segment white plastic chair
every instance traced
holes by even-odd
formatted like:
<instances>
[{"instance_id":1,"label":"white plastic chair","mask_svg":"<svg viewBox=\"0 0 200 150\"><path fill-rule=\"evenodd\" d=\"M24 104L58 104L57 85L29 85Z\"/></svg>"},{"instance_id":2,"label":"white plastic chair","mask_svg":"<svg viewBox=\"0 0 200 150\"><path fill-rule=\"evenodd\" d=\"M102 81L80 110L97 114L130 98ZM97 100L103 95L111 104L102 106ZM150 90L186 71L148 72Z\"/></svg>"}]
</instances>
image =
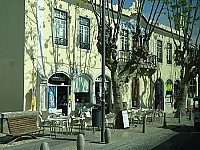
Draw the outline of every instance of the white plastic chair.
<instances>
[{"instance_id":1,"label":"white plastic chair","mask_svg":"<svg viewBox=\"0 0 200 150\"><path fill-rule=\"evenodd\" d=\"M46 111L40 111L39 115L40 121L40 128L43 127L43 130L45 127L49 127L50 128L50 132L51 130L52 122L47 120L49 119L47 118L54 117L50 114L49 114L48 110L44 110ZM43 131L44 134L44 130Z\"/></svg>"},{"instance_id":2,"label":"white plastic chair","mask_svg":"<svg viewBox=\"0 0 200 150\"><path fill-rule=\"evenodd\" d=\"M115 129L115 125L116 115L115 113L110 113L106 115L106 126L108 127L112 127L110 128Z\"/></svg>"}]
</instances>

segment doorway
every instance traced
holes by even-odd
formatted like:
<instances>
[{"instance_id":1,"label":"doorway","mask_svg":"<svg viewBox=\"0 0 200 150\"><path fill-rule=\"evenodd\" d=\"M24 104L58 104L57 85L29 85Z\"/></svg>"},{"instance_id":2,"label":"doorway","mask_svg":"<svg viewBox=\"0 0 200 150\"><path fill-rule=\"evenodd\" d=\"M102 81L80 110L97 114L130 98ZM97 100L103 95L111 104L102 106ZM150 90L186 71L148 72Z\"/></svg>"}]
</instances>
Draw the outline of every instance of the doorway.
<instances>
[{"instance_id":1,"label":"doorway","mask_svg":"<svg viewBox=\"0 0 200 150\"><path fill-rule=\"evenodd\" d=\"M65 75L66 74L61 73L57 73L53 75L49 78L48 85L49 85L48 88L48 108L53 111L56 109L62 109L62 113L66 114L64 115L69 115L69 114L71 110L71 105L69 109L69 104L71 100L71 82L70 78Z\"/></svg>"},{"instance_id":2,"label":"doorway","mask_svg":"<svg viewBox=\"0 0 200 150\"><path fill-rule=\"evenodd\" d=\"M155 84L155 109L159 109L164 110L164 81L163 83L162 79L158 79Z\"/></svg>"}]
</instances>

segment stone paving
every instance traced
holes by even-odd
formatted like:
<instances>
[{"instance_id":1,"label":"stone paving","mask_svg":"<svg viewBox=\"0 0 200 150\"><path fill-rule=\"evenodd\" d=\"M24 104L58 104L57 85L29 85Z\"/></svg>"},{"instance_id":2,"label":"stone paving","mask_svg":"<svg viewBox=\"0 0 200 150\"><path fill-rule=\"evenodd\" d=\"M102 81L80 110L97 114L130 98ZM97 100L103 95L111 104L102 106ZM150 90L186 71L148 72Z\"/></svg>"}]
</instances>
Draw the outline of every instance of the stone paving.
<instances>
[{"instance_id":1,"label":"stone paving","mask_svg":"<svg viewBox=\"0 0 200 150\"><path fill-rule=\"evenodd\" d=\"M172 133L170 130L174 128L177 128L184 125L193 126L193 120L189 122L188 116L183 117L180 124L179 122L178 124L178 118L174 118L172 114L167 114L167 120L166 118L167 126L168 127L163 128L163 122L159 119L156 120L152 122L147 122L146 129L146 133L142 133L143 124L139 124L137 127L133 126L129 128L125 129L119 129L111 130L111 143L109 144L105 144L101 142L100 137L101 132L97 128L94 135L91 129L87 129L86 131L85 142L85 149L89 150L98 149L125 149L129 146L131 150L131 145L133 145L133 140L135 143L135 148L138 145L144 144L146 139L147 140L153 136L156 136L157 132L163 134L163 139L161 138L160 140L166 140L167 137L170 138L172 136L176 133ZM74 130L72 135L66 136L67 135L60 136L62 135L57 135L57 138L49 136L48 130L48 128L43 136L43 134L37 135L38 139L24 138L21 140L15 142L11 145L3 144L3 140L4 142L8 137L5 136L5 134L0 134L0 149L4 149L23 150L23 149L32 150L40 149L40 146L42 142L48 142L50 149L71 150L76 150L76 144L77 144L76 140L79 133L77 128ZM143 141L142 143L138 143L142 140ZM169 133L169 135L167 136L166 135Z\"/></svg>"}]
</instances>

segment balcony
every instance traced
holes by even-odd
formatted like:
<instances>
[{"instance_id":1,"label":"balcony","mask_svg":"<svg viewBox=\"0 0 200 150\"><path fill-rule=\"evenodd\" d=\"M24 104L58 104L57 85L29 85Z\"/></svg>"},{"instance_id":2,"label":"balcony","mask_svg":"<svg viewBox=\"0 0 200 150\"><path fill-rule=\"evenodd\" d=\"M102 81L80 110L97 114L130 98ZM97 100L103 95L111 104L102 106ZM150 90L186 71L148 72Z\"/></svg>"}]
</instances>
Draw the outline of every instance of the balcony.
<instances>
[{"instance_id":1,"label":"balcony","mask_svg":"<svg viewBox=\"0 0 200 150\"><path fill-rule=\"evenodd\" d=\"M141 63L141 68L143 68L146 69L144 68L149 69L153 69L153 70L157 69L157 63L156 56L151 54L148 54L146 58L146 60L145 58L142 64Z\"/></svg>"},{"instance_id":2,"label":"balcony","mask_svg":"<svg viewBox=\"0 0 200 150\"><path fill-rule=\"evenodd\" d=\"M157 63L156 56L151 54L147 54L146 58L144 58L140 68L141 68L142 72L147 73L151 75L151 74L155 73L155 72L157 68ZM118 57L119 55L120 65L122 66L126 64L126 62L128 62L131 58L132 55L132 51L128 50L119 50Z\"/></svg>"}]
</instances>

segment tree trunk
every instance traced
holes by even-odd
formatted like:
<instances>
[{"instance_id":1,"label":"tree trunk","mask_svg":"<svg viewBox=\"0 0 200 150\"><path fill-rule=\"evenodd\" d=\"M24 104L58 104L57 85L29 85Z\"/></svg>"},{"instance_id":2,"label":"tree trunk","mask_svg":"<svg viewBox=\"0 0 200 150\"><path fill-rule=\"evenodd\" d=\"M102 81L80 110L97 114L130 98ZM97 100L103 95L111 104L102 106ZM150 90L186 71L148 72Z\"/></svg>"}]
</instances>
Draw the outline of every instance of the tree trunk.
<instances>
[{"instance_id":1,"label":"tree trunk","mask_svg":"<svg viewBox=\"0 0 200 150\"><path fill-rule=\"evenodd\" d=\"M121 112L123 108L122 106L122 102L120 90L119 76L117 75L116 71L112 70L111 72L112 86L113 93L114 103L114 110L116 114L116 122L115 127L118 128L122 128L123 126L123 124Z\"/></svg>"},{"instance_id":2,"label":"tree trunk","mask_svg":"<svg viewBox=\"0 0 200 150\"><path fill-rule=\"evenodd\" d=\"M177 100L178 104L177 111L175 115L175 117L178 117L180 112L181 112L181 116L184 116L186 113L186 108L185 110L186 106L186 101L188 90L188 85L189 84L185 83L181 85L184 87L181 87L179 96Z\"/></svg>"}]
</instances>

